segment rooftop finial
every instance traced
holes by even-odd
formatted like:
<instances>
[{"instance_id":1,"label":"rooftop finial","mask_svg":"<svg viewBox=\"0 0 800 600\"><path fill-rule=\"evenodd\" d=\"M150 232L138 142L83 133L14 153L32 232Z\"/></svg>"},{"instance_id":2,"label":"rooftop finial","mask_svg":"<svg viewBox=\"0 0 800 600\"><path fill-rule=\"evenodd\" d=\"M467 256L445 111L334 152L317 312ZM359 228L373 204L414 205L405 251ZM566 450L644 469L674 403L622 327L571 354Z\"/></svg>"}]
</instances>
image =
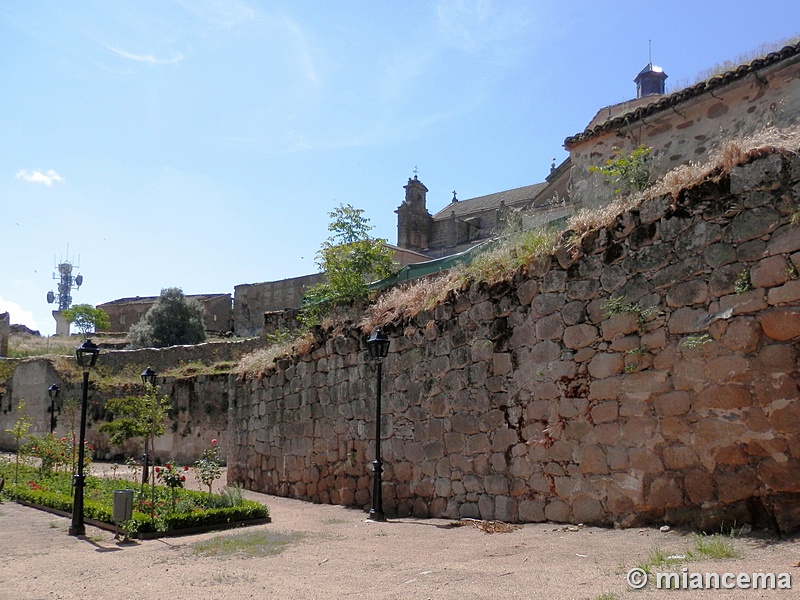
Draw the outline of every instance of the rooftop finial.
<instances>
[{"instance_id":1,"label":"rooftop finial","mask_svg":"<svg viewBox=\"0 0 800 600\"><path fill-rule=\"evenodd\" d=\"M414 175L414 179L417 179L418 173L418 169L416 164L413 170Z\"/></svg>"},{"instance_id":2,"label":"rooftop finial","mask_svg":"<svg viewBox=\"0 0 800 600\"><path fill-rule=\"evenodd\" d=\"M455 190L451 193L453 193L453 197L451 202L454 203L458 202L457 195Z\"/></svg>"}]
</instances>

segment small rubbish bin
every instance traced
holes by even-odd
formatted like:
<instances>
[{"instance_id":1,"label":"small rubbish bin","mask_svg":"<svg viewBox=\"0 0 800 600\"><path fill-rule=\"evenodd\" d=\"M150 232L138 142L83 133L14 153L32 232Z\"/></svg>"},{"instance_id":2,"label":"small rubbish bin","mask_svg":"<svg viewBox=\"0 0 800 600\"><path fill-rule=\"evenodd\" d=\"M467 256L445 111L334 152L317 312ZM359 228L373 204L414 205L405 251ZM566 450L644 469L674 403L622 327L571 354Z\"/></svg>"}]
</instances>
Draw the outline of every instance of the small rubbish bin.
<instances>
[{"instance_id":1,"label":"small rubbish bin","mask_svg":"<svg viewBox=\"0 0 800 600\"><path fill-rule=\"evenodd\" d=\"M134 490L115 490L113 494L113 520L117 523L121 523L130 520L132 516Z\"/></svg>"}]
</instances>

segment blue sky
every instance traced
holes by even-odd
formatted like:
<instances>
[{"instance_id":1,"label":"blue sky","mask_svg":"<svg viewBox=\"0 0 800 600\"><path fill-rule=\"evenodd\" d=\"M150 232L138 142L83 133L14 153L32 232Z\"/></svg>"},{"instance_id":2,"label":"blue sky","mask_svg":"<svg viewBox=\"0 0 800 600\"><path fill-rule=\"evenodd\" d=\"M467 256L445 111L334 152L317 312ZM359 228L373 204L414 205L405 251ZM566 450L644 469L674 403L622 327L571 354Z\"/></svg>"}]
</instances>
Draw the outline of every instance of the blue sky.
<instances>
[{"instance_id":1,"label":"blue sky","mask_svg":"<svg viewBox=\"0 0 800 600\"><path fill-rule=\"evenodd\" d=\"M328 212L343 203L365 210L377 236L396 242L396 210L414 170L429 189L428 208L433 214L448 203L455 189L460 200L535 183L546 177L552 160L564 160L563 138L581 132L600 108L635 97L634 76L648 63L648 42L652 39L652 59L668 73L667 85L691 84L699 72L800 32L797 0L774 0L766 4L737 0L570 2L495 0L402 1L88 0L6 0L0 8L0 71L4 92L0 97L0 311L11 310L12 320L52 335L56 327L45 294L56 287L54 263L67 258L78 264L85 283L73 295L74 303L99 304L123 297L158 295L163 287L181 287L186 294L233 293L235 285L283 279L316 272L315 254L327 234Z\"/></svg>"}]
</instances>

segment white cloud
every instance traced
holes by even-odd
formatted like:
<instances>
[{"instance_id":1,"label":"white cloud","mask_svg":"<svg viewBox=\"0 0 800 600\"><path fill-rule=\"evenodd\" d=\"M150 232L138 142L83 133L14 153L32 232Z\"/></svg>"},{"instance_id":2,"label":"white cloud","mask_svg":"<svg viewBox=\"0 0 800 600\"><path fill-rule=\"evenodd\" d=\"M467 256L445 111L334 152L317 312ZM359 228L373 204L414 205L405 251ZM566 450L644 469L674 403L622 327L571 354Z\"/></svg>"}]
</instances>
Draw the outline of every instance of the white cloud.
<instances>
[{"instance_id":1,"label":"white cloud","mask_svg":"<svg viewBox=\"0 0 800 600\"><path fill-rule=\"evenodd\" d=\"M184 55L180 53L175 54L172 58L159 58L151 54L145 55L139 55L131 53L106 45L105 47L112 52L124 58L138 62L141 62L153 65L172 64L176 64L180 62L184 59Z\"/></svg>"},{"instance_id":2,"label":"white cloud","mask_svg":"<svg viewBox=\"0 0 800 600\"><path fill-rule=\"evenodd\" d=\"M50 187L54 183L59 183L64 181L63 177L54 170L51 169L43 172L38 170L29 171L26 169L21 169L16 174L16 178L33 183L40 183Z\"/></svg>"},{"instance_id":3,"label":"white cloud","mask_svg":"<svg viewBox=\"0 0 800 600\"><path fill-rule=\"evenodd\" d=\"M4 299L0 295L0 314L7 312L10 313L10 320L11 324L19 324L24 325L33 330L39 330L39 328L32 313L21 308L18 304Z\"/></svg>"}]
</instances>

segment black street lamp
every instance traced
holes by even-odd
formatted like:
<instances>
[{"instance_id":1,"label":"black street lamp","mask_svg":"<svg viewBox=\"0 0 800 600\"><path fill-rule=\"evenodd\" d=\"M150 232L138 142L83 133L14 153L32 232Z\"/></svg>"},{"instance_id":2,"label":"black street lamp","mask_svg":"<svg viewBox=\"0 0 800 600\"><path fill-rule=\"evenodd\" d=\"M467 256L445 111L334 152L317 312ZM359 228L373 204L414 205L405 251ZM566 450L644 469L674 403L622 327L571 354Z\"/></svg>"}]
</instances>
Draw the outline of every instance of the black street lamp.
<instances>
[{"instance_id":1,"label":"black street lamp","mask_svg":"<svg viewBox=\"0 0 800 600\"><path fill-rule=\"evenodd\" d=\"M146 395L151 388L155 386L155 382L157 373L149 365L141 374L142 382L144 386ZM147 452L146 442L142 459L143 468L142 479L142 485L148 482L149 470L149 456Z\"/></svg>"},{"instance_id":2,"label":"black street lamp","mask_svg":"<svg viewBox=\"0 0 800 600\"><path fill-rule=\"evenodd\" d=\"M386 520L383 512L382 497L382 484L381 477L382 471L381 448L381 397L382 361L388 354L390 340L382 330L379 328L374 331L372 336L366 341L371 357L375 360L377 371L376 396L375 452L375 459L373 463L374 476L373 481L372 506L367 520L371 521L382 522Z\"/></svg>"},{"instance_id":3,"label":"black street lamp","mask_svg":"<svg viewBox=\"0 0 800 600\"><path fill-rule=\"evenodd\" d=\"M73 478L73 485L75 489L75 495L73 503L72 523L68 530L68 534L74 536L85 535L84 516L83 512L84 504L84 489L85 483L84 466L85 439L87 412L89 375L89 371L95 364L100 351L97 345L87 338L84 342L76 351L77 362L83 370L83 382L79 439L77 473Z\"/></svg>"},{"instance_id":4,"label":"black street lamp","mask_svg":"<svg viewBox=\"0 0 800 600\"><path fill-rule=\"evenodd\" d=\"M60 393L60 388L56 384L52 384L48 389L48 394L51 400L50 411L50 433L53 434L56 424L55 411L56 413L56 402L58 397Z\"/></svg>"}]
</instances>

